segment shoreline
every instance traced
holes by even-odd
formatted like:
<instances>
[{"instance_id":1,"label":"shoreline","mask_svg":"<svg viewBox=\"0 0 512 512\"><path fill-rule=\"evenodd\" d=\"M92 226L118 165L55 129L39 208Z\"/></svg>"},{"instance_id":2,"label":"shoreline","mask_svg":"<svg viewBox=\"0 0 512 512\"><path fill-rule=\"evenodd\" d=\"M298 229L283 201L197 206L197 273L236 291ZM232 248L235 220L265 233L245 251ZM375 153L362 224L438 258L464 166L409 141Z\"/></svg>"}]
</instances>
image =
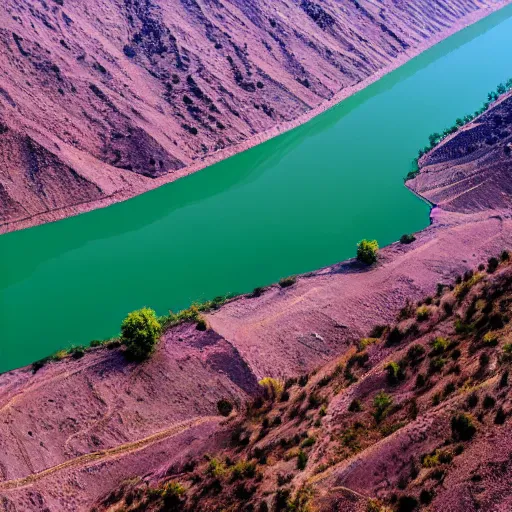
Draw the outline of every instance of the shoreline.
<instances>
[{"instance_id":1,"label":"shoreline","mask_svg":"<svg viewBox=\"0 0 512 512\"><path fill-rule=\"evenodd\" d=\"M179 170L158 178L149 180L144 183L134 183L132 187L122 190L98 200L85 202L42 213L21 219L0 224L0 235L60 220L110 206L116 203L122 202L170 183L204 169L245 151L305 124L316 117L369 86L444 40L511 4L512 0L501 0L496 5L475 11L461 19L451 27L419 45L400 54L390 65L383 68L355 85L342 89L331 98L293 120L284 123L278 124L269 130L259 133L239 144L218 151L196 163Z\"/></svg>"}]
</instances>

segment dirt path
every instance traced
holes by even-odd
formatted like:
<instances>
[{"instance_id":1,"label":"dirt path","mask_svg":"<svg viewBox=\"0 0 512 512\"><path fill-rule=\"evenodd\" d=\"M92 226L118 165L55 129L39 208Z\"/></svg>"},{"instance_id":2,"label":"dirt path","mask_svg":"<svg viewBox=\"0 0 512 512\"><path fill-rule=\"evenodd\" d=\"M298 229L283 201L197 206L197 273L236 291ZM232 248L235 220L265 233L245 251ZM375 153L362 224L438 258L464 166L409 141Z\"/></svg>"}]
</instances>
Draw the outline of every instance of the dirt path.
<instances>
[{"instance_id":1,"label":"dirt path","mask_svg":"<svg viewBox=\"0 0 512 512\"><path fill-rule=\"evenodd\" d=\"M219 420L219 416L208 416L194 418L190 420L176 424L164 430L138 440L120 445L110 449L90 453L80 456L26 477L7 481L0 483L0 490L6 490L17 489L28 486L57 472L70 469L82 469L90 465L115 459L122 456L128 455L151 446L164 440L175 436L189 429L211 421Z\"/></svg>"}]
</instances>

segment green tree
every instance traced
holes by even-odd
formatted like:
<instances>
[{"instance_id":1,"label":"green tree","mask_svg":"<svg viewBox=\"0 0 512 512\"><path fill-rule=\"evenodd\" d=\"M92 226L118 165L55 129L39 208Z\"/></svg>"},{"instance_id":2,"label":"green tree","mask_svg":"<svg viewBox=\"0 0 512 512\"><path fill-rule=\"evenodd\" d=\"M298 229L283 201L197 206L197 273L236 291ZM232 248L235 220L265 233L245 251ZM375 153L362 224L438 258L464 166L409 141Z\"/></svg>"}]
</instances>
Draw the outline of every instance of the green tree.
<instances>
[{"instance_id":1,"label":"green tree","mask_svg":"<svg viewBox=\"0 0 512 512\"><path fill-rule=\"evenodd\" d=\"M149 308L144 308L129 313L121 325L121 341L126 347L126 356L130 359L138 361L142 361L148 358L154 350L156 344L161 331L161 327L157 319L155 311Z\"/></svg>"},{"instance_id":2,"label":"green tree","mask_svg":"<svg viewBox=\"0 0 512 512\"><path fill-rule=\"evenodd\" d=\"M378 242L375 240L370 240L364 239L357 244L357 260L368 265L374 264L377 260L377 256L379 248Z\"/></svg>"}]
</instances>

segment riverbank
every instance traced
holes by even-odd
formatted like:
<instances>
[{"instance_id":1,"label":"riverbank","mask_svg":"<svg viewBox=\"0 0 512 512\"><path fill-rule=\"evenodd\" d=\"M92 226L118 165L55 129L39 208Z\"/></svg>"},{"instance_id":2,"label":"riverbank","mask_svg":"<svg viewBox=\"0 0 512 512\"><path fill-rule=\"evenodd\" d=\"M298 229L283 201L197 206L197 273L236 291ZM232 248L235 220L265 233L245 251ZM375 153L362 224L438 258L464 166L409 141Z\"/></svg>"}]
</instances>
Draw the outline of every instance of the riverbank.
<instances>
[{"instance_id":1,"label":"riverbank","mask_svg":"<svg viewBox=\"0 0 512 512\"><path fill-rule=\"evenodd\" d=\"M113 193L95 201L83 202L11 222L0 224L0 233L5 233L59 220L124 201L201 170L225 159L240 153L302 125L356 93L362 90L441 41L511 3L510 0L504 0L473 12L458 20L449 28L439 33L416 47L411 47L399 54L391 64L353 86L344 88L328 100L291 121L279 124L238 144L218 151L196 163L157 178L146 178L140 175L132 175L126 172L122 177L123 187L115 189Z\"/></svg>"}]
</instances>

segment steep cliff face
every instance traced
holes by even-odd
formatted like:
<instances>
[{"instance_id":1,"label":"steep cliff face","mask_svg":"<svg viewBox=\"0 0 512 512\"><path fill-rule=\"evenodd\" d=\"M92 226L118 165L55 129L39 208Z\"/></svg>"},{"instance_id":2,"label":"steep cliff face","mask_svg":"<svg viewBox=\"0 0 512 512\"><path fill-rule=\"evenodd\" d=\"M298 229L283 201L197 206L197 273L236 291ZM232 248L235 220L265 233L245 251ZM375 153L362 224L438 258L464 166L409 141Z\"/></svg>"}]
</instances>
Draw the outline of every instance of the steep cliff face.
<instances>
[{"instance_id":1,"label":"steep cliff face","mask_svg":"<svg viewBox=\"0 0 512 512\"><path fill-rule=\"evenodd\" d=\"M411 2L353 0L348 2L297 0L185 0L170 2L159 0L20 0L6 0L0 7L0 147L2 170L0 174L0 226L36 215L105 198L125 197L149 188L154 177L168 176L224 148L231 147L288 120L294 120L339 92L390 66L406 51L416 51L460 23L465 17L501 4L488 0L415 0ZM34 173L34 154L44 159L38 172Z\"/></svg>"}]
</instances>

